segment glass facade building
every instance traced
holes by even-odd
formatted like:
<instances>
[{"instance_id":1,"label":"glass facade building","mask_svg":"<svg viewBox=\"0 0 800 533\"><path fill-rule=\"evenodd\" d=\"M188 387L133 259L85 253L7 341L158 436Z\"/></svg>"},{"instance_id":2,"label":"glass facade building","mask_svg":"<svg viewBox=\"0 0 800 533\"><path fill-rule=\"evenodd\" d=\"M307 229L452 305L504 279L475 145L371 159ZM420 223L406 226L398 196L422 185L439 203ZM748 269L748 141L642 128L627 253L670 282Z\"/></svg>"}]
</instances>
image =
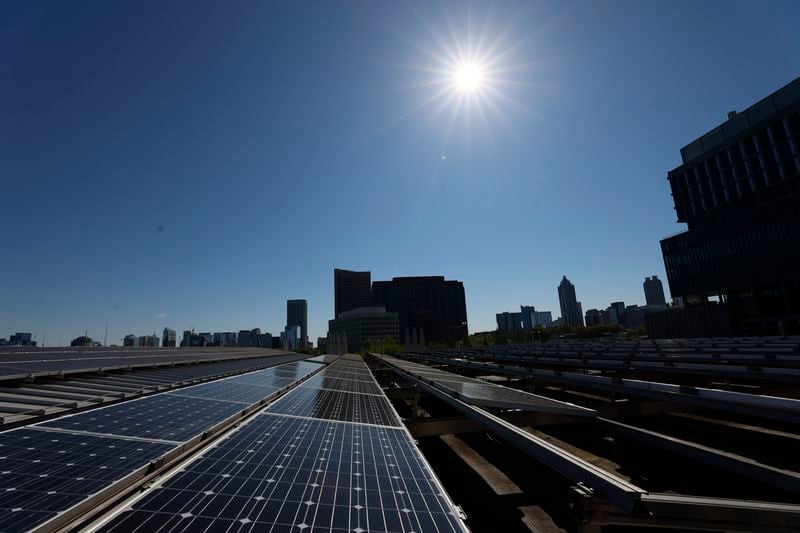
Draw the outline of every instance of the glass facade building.
<instances>
[{"instance_id":1,"label":"glass facade building","mask_svg":"<svg viewBox=\"0 0 800 533\"><path fill-rule=\"evenodd\" d=\"M687 336L682 330L687 322L679 313L707 316L706 322L715 326L705 335L779 335L800 333L800 82L799 78L740 113L730 112L727 122L681 149L683 164L667 174L678 220L687 224L687 231L660 241L671 294L685 301L686 309L648 315L648 326L651 337Z\"/></svg>"}]
</instances>

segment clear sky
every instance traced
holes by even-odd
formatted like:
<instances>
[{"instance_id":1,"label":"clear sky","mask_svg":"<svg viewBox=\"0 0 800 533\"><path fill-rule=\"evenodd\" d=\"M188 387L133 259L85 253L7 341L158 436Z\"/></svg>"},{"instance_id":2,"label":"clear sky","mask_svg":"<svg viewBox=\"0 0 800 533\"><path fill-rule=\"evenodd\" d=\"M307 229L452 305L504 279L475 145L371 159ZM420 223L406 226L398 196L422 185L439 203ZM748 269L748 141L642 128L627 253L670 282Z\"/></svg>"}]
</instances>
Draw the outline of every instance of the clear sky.
<instances>
[{"instance_id":1,"label":"clear sky","mask_svg":"<svg viewBox=\"0 0 800 533\"><path fill-rule=\"evenodd\" d=\"M308 298L310 337L323 336L333 312L333 267L372 271L374 280L406 275L443 275L465 282L470 331L494 329L494 314L526 304L559 314L556 286L564 273L574 282L584 309L607 306L612 300L643 304L642 278L653 273L665 278L658 240L684 228L676 223L665 174L680 163L679 148L723 121L728 110L740 110L800 75L800 2L671 1L595 2L274 2L22 2L0 3L0 337L29 330L48 345L65 343L85 330L99 340L108 321L110 343L128 333L145 334L165 327L218 331L258 327L275 334L284 327L286 298ZM474 92L452 88L454 63L480 63L484 79Z\"/></svg>"}]
</instances>

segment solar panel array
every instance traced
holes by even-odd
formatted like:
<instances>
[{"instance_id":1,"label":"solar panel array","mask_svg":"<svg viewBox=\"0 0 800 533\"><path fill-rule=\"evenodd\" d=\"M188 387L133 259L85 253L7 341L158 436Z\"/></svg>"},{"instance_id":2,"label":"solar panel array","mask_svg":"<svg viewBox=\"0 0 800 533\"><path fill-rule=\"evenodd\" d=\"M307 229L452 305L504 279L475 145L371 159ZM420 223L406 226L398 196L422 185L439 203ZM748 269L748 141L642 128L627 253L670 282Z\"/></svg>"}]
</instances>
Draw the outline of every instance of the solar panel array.
<instances>
[{"instance_id":1,"label":"solar panel array","mask_svg":"<svg viewBox=\"0 0 800 533\"><path fill-rule=\"evenodd\" d=\"M378 356L381 360L396 368L424 381L449 394L470 404L503 408L584 416L593 416L597 413L593 410L584 408L570 403L559 401L496 384L455 374L417 363L389 356Z\"/></svg>"},{"instance_id":2,"label":"solar panel array","mask_svg":"<svg viewBox=\"0 0 800 533\"><path fill-rule=\"evenodd\" d=\"M42 376L127 368L162 366L175 364L272 356L281 353L273 350L239 349L230 348L222 349L205 348L197 349L184 348L166 349L121 349L83 350L30 348L24 351L17 349L13 351L0 351L0 380L13 379L20 379L31 376Z\"/></svg>"},{"instance_id":3,"label":"solar panel array","mask_svg":"<svg viewBox=\"0 0 800 533\"><path fill-rule=\"evenodd\" d=\"M377 532L466 532L454 508L364 362L343 358L332 364L265 409L149 491L128 508L103 525L101 532L278 531L310 532L317 531L368 533ZM345 381L357 383L369 393L338 389Z\"/></svg>"},{"instance_id":4,"label":"solar panel array","mask_svg":"<svg viewBox=\"0 0 800 533\"><path fill-rule=\"evenodd\" d=\"M321 368L319 364L300 361L134 400L0 433L0 532L27 531L42 526L68 510L77 512L80 506L90 506L92 497L116 484L143 474L151 462L177 451L179 447L275 394Z\"/></svg>"}]
</instances>

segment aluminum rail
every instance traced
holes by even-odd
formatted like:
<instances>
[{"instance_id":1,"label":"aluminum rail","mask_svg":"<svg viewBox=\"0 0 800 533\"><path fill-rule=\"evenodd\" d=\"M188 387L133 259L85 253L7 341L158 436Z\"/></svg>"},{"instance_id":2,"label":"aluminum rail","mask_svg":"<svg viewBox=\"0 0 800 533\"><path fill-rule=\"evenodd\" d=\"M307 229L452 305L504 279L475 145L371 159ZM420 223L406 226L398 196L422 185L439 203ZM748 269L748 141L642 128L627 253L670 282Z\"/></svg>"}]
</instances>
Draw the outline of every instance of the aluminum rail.
<instances>
[{"instance_id":1,"label":"aluminum rail","mask_svg":"<svg viewBox=\"0 0 800 533\"><path fill-rule=\"evenodd\" d=\"M652 362L635 360L629 357L623 357L615 359L601 359L586 357L536 356L532 355L525 357L512 357L513 361L525 366L567 367L588 368L602 370L612 370L630 372L644 372L668 374L683 374L717 376L780 382L786 381L795 383L800 381L800 369L768 366L753 366L718 364L689 363L676 361L666 361ZM510 359L506 355L484 354L479 356L470 356L471 360L475 358L493 360Z\"/></svg>"},{"instance_id":2,"label":"aluminum rail","mask_svg":"<svg viewBox=\"0 0 800 533\"><path fill-rule=\"evenodd\" d=\"M778 487L793 493L800 493L800 473L764 464L747 457L706 446L649 430L640 428L598 416L595 420L614 433L694 460L733 472L737 475L759 481L768 485Z\"/></svg>"},{"instance_id":3,"label":"aluminum rail","mask_svg":"<svg viewBox=\"0 0 800 533\"><path fill-rule=\"evenodd\" d=\"M139 352L118 351L88 352L63 352L67 355L72 354L72 358L61 357L50 359L35 358L41 354L34 352L5 353L0 360L0 380L16 380L50 376L59 377L72 374L143 368L171 367L178 365L192 365L197 363L227 361L284 355L290 352L268 349L249 348L241 349L220 349L206 348L199 350L184 349L167 349L160 352L150 350ZM22 354L30 357L21 359L17 358L12 360L9 356Z\"/></svg>"},{"instance_id":4,"label":"aluminum rail","mask_svg":"<svg viewBox=\"0 0 800 533\"><path fill-rule=\"evenodd\" d=\"M675 353L669 352L665 353L649 352L642 353L618 352L577 351L561 352L530 352L522 351L488 351L484 352L466 351L450 351L445 353L450 356L455 355L476 359L501 359L511 361L535 361L541 358L547 360L573 360L622 361L629 364L636 364L637 362L707 364L712 363L720 367L731 364L754 366L777 366L796 367L800 366L800 355L783 355L765 354L759 355L722 352L724 353Z\"/></svg>"},{"instance_id":5,"label":"aluminum rail","mask_svg":"<svg viewBox=\"0 0 800 533\"><path fill-rule=\"evenodd\" d=\"M670 523L674 527L697 528L698 526L710 529L731 531L792 532L800 531L800 505L792 504L693 496L659 493L650 493L642 496L642 502L647 510L653 514L652 519ZM610 520L611 524L626 524L624 516L621 520Z\"/></svg>"},{"instance_id":6,"label":"aluminum rail","mask_svg":"<svg viewBox=\"0 0 800 533\"><path fill-rule=\"evenodd\" d=\"M800 400L773 396L759 395L725 390L615 377L564 372L556 370L532 369L517 366L475 362L453 359L445 359L415 354L407 354L408 357L487 372L498 375L508 375L535 379L547 382L646 397L673 402L685 403L701 407L787 421L796 423L800 422Z\"/></svg>"},{"instance_id":7,"label":"aluminum rail","mask_svg":"<svg viewBox=\"0 0 800 533\"><path fill-rule=\"evenodd\" d=\"M486 429L527 453L572 481L588 488L628 513L639 509L641 495L646 494L645 490L570 453L513 425L481 408L467 404L457 399L384 360L380 355L375 357L405 379L417 385L431 395L445 402Z\"/></svg>"}]
</instances>

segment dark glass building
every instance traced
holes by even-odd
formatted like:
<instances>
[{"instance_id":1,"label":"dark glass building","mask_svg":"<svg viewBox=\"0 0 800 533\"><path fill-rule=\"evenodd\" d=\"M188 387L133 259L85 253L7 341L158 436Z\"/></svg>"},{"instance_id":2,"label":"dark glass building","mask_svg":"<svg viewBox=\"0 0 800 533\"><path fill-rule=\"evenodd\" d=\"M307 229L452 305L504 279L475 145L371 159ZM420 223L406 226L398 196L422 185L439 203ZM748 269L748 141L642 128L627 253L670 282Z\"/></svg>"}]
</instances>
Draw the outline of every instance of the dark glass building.
<instances>
[{"instance_id":1,"label":"dark glass building","mask_svg":"<svg viewBox=\"0 0 800 533\"><path fill-rule=\"evenodd\" d=\"M686 223L689 230L660 241L671 293L682 300L686 307L647 315L649 335L663 337L697 335L775 335L800 333L800 82L799 78L743 111L729 113L727 121L681 149L683 163L668 174L678 221Z\"/></svg>"},{"instance_id":2,"label":"dark glass building","mask_svg":"<svg viewBox=\"0 0 800 533\"><path fill-rule=\"evenodd\" d=\"M371 306L373 301L371 289L371 275L370 271L359 272L340 269L334 269L334 279L335 317L337 317L342 313L358 308Z\"/></svg>"},{"instance_id":3,"label":"dark glass building","mask_svg":"<svg viewBox=\"0 0 800 533\"><path fill-rule=\"evenodd\" d=\"M400 333L414 328L421 329L427 342L452 342L463 339L468 333L467 317L464 287L461 281L447 280L442 276L430 276L428 277L398 277L388 281L377 281L372 284L372 291L375 305L385 307L389 313L398 313Z\"/></svg>"},{"instance_id":4,"label":"dark glass building","mask_svg":"<svg viewBox=\"0 0 800 533\"><path fill-rule=\"evenodd\" d=\"M666 302L663 285L660 279L655 274L651 277L646 277L643 283L643 287L646 301L646 305L650 306L653 305L658 305L662 306L666 305Z\"/></svg>"},{"instance_id":5,"label":"dark glass building","mask_svg":"<svg viewBox=\"0 0 800 533\"><path fill-rule=\"evenodd\" d=\"M583 315L581 303L577 301L575 286L564 275L558 288L559 300L562 318L565 324L573 326L583 326Z\"/></svg>"},{"instance_id":6,"label":"dark glass building","mask_svg":"<svg viewBox=\"0 0 800 533\"><path fill-rule=\"evenodd\" d=\"M304 299L295 299L291 300L287 300L287 319L286 326L300 326L300 347L303 348L307 347L308 334L307 329L307 301Z\"/></svg>"}]
</instances>

